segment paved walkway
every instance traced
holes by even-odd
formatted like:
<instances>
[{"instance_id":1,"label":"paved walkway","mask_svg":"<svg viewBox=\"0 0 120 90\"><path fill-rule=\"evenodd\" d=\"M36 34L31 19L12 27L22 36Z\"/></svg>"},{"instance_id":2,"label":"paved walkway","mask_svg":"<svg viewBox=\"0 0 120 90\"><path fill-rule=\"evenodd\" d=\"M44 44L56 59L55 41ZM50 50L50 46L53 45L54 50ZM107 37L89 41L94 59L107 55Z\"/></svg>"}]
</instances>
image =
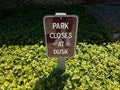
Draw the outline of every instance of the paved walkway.
<instances>
[{"instance_id":1,"label":"paved walkway","mask_svg":"<svg viewBox=\"0 0 120 90\"><path fill-rule=\"evenodd\" d=\"M91 5L87 5L86 7L87 9L93 16L94 17L104 26L109 28L116 29L117 29L116 33L117 31L120 32L120 2L116 2L114 3L107 3L101 4Z\"/></svg>"}]
</instances>

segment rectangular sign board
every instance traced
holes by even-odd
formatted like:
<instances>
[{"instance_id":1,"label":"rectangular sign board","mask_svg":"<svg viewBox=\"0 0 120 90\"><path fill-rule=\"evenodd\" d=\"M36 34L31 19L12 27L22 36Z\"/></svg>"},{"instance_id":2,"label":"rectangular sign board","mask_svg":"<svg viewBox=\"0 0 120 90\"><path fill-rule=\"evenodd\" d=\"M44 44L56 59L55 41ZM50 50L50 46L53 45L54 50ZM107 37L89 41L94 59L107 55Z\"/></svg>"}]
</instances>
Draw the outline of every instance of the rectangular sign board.
<instances>
[{"instance_id":1,"label":"rectangular sign board","mask_svg":"<svg viewBox=\"0 0 120 90\"><path fill-rule=\"evenodd\" d=\"M78 17L75 15L48 15L49 16L45 16L43 20L44 22L44 27L45 37L46 43L47 53L49 57L53 57L66 58L73 57L75 54L76 40L77 36L78 22Z\"/></svg>"}]
</instances>

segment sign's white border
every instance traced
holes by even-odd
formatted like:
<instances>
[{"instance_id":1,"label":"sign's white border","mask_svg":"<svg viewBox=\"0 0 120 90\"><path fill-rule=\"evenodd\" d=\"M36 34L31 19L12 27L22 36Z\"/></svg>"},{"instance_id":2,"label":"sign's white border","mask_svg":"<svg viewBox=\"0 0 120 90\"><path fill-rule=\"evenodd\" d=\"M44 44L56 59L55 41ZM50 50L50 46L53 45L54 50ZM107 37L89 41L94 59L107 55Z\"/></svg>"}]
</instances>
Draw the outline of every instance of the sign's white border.
<instances>
[{"instance_id":1,"label":"sign's white border","mask_svg":"<svg viewBox=\"0 0 120 90\"><path fill-rule=\"evenodd\" d=\"M75 55L76 51L75 50L77 38L78 26L78 16L76 15L46 15L46 17L45 15L43 19L44 29L44 33L46 46L47 52L48 57L55 58L73 58ZM47 18L48 17L75 17L77 19L76 26L76 34L75 39L74 52L73 56L67 57L62 57L64 56L58 57L56 56L52 57L48 55L48 50L47 43L46 30L45 22L45 18Z\"/></svg>"}]
</instances>

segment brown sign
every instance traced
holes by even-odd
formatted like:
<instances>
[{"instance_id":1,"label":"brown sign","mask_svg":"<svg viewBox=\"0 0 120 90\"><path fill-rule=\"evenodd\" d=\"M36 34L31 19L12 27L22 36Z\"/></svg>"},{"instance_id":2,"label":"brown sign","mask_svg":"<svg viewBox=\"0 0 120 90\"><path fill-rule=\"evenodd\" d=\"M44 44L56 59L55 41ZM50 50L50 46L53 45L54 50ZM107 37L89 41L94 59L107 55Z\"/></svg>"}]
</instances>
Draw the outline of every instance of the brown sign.
<instances>
[{"instance_id":1,"label":"brown sign","mask_svg":"<svg viewBox=\"0 0 120 90\"><path fill-rule=\"evenodd\" d=\"M76 43L77 33L78 21L78 17L75 15L57 15L53 16L45 16L44 19L44 23L45 37L46 41L47 53L49 57L57 57L64 58L73 57L75 54L75 49Z\"/></svg>"}]
</instances>

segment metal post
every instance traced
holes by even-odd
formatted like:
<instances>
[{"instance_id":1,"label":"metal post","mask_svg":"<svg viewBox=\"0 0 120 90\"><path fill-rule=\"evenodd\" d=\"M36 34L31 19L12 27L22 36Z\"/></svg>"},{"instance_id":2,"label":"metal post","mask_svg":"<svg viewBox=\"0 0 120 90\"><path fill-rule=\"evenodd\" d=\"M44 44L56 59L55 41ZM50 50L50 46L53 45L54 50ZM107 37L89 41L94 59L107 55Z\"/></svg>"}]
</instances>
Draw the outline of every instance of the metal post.
<instances>
[{"instance_id":1,"label":"metal post","mask_svg":"<svg viewBox=\"0 0 120 90\"><path fill-rule=\"evenodd\" d=\"M58 69L62 71L65 71L65 60L67 59L63 58L58 58ZM61 12L54 14L56 15L66 15L66 13L59 13Z\"/></svg>"},{"instance_id":2,"label":"metal post","mask_svg":"<svg viewBox=\"0 0 120 90\"><path fill-rule=\"evenodd\" d=\"M64 71L65 71L65 60L67 59L63 58L58 58L58 69Z\"/></svg>"}]
</instances>

